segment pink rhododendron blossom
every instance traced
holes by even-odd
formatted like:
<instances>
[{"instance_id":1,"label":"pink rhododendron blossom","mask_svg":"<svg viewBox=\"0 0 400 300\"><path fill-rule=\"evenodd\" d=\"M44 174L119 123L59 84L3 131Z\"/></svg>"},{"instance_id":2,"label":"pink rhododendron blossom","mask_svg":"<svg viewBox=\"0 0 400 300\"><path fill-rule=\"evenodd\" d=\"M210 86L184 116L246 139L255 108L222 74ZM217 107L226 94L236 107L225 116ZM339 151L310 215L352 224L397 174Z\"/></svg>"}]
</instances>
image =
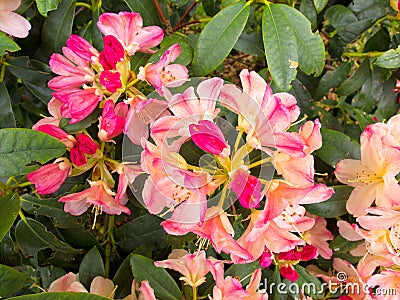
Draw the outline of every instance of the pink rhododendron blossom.
<instances>
[{"instance_id":1,"label":"pink rhododendron blossom","mask_svg":"<svg viewBox=\"0 0 400 300\"><path fill-rule=\"evenodd\" d=\"M141 67L137 76L140 79L147 82L152 85L161 96L165 96L164 95L163 87L174 87L182 85L188 78L188 71L186 67L182 65L178 64L171 64L171 62L175 61L181 52L181 48L179 44L175 44L166 50L158 62L153 64L152 63L148 64L144 67Z\"/></svg>"},{"instance_id":2,"label":"pink rhododendron blossom","mask_svg":"<svg viewBox=\"0 0 400 300\"><path fill-rule=\"evenodd\" d=\"M119 14L111 13L103 13L99 18L97 25L100 31L105 35L114 36L121 43L128 55L132 55L138 51L150 53L155 52L150 49L156 46L162 41L164 35L162 29L157 26L153 26L143 27L143 20L139 13L133 12L120 12Z\"/></svg>"},{"instance_id":3,"label":"pink rhododendron blossom","mask_svg":"<svg viewBox=\"0 0 400 300\"><path fill-rule=\"evenodd\" d=\"M39 194L51 194L57 191L64 182L68 176L71 172L71 165L69 161L65 158L59 158L52 164L48 164L41 167L37 170L32 172L27 175L28 180L34 184L36 189Z\"/></svg>"},{"instance_id":4,"label":"pink rhododendron blossom","mask_svg":"<svg viewBox=\"0 0 400 300\"><path fill-rule=\"evenodd\" d=\"M116 68L117 63L122 61L124 57L124 49L120 42L117 39L117 38L111 35L107 35L103 37L104 46L104 50L100 53L99 57L99 61L105 70L112 70Z\"/></svg>"},{"instance_id":5,"label":"pink rhododendron blossom","mask_svg":"<svg viewBox=\"0 0 400 300\"><path fill-rule=\"evenodd\" d=\"M66 42L68 48L76 55L82 59L87 62L91 62L93 57L93 56L98 58L99 54L98 50L93 47L88 41L78 35L72 34L68 39Z\"/></svg>"},{"instance_id":6,"label":"pink rhododendron blossom","mask_svg":"<svg viewBox=\"0 0 400 300\"><path fill-rule=\"evenodd\" d=\"M105 141L111 141L115 137L122 133L125 126L125 122L128 111L128 105L122 102L115 105L112 100L108 100L104 106L102 111L102 115L99 119L99 130L98 135L100 140Z\"/></svg>"},{"instance_id":7,"label":"pink rhododendron blossom","mask_svg":"<svg viewBox=\"0 0 400 300\"><path fill-rule=\"evenodd\" d=\"M43 132L56 138L62 142L67 148L72 148L76 142L76 140L74 137L58 127L52 124L44 124L36 127L36 130Z\"/></svg>"},{"instance_id":8,"label":"pink rhododendron blossom","mask_svg":"<svg viewBox=\"0 0 400 300\"><path fill-rule=\"evenodd\" d=\"M15 10L21 5L21 0L2 0L0 3L0 31L2 31L9 35L14 36L18 38L24 38L28 36L31 26L29 22L24 18L18 14L13 12Z\"/></svg>"},{"instance_id":9,"label":"pink rhododendron blossom","mask_svg":"<svg viewBox=\"0 0 400 300\"><path fill-rule=\"evenodd\" d=\"M314 226L310 229L303 233L303 238L305 239L306 243L314 246L318 249L318 253L325 259L330 259L332 255L332 250L329 246L328 241L333 239L333 235L326 227L327 223L325 219L321 217L317 216L312 216L315 220Z\"/></svg>"},{"instance_id":10,"label":"pink rhododendron blossom","mask_svg":"<svg viewBox=\"0 0 400 300\"><path fill-rule=\"evenodd\" d=\"M61 114L60 109L62 105L62 101L53 97L49 102L47 106L47 108L51 116L50 117L46 117L40 120L32 126L33 131L34 130L38 130L39 126L47 124L56 126L57 128L59 125L59 123L62 117Z\"/></svg>"},{"instance_id":11,"label":"pink rhododendron blossom","mask_svg":"<svg viewBox=\"0 0 400 300\"><path fill-rule=\"evenodd\" d=\"M261 267L266 268L270 267L273 261L273 255L270 251L269 249L265 248L258 260Z\"/></svg>"},{"instance_id":12,"label":"pink rhododendron blossom","mask_svg":"<svg viewBox=\"0 0 400 300\"><path fill-rule=\"evenodd\" d=\"M137 176L138 176L143 173L144 173L140 165L131 164L129 163L122 163L117 167L117 171L119 174L119 179L117 193L115 197L115 201L124 205L128 202L128 197L126 192L128 187L128 184L133 182Z\"/></svg>"},{"instance_id":13,"label":"pink rhododendron blossom","mask_svg":"<svg viewBox=\"0 0 400 300\"><path fill-rule=\"evenodd\" d=\"M279 269L279 271L282 277L292 282L296 282L299 277L299 275L298 273L293 267L291 264L283 264Z\"/></svg>"},{"instance_id":14,"label":"pink rhododendron blossom","mask_svg":"<svg viewBox=\"0 0 400 300\"><path fill-rule=\"evenodd\" d=\"M400 290L400 272L395 270L389 269L385 269L380 274L376 274L370 277L367 282L371 287L379 286L382 293L377 293L374 299L381 300L398 300L398 294L397 294ZM386 293L383 291L387 291Z\"/></svg>"},{"instance_id":15,"label":"pink rhododendron blossom","mask_svg":"<svg viewBox=\"0 0 400 300\"><path fill-rule=\"evenodd\" d=\"M390 208L396 205L400 204L400 200L396 197L400 192L400 187L395 177L400 171L400 151L384 146L380 137L369 132L367 128L361 136L361 160L346 159L339 162L336 166L335 175L339 181L354 187L346 206L347 210L354 216L361 216L367 214L366 209L371 206L374 201L378 207Z\"/></svg>"},{"instance_id":16,"label":"pink rhododendron blossom","mask_svg":"<svg viewBox=\"0 0 400 300\"><path fill-rule=\"evenodd\" d=\"M70 150L70 154L71 160L76 166L82 166L86 164L87 160L86 155L91 155L95 154L98 148L98 147L88 135L84 134L79 134L76 138L76 142Z\"/></svg>"},{"instance_id":17,"label":"pink rhododendron blossom","mask_svg":"<svg viewBox=\"0 0 400 300\"><path fill-rule=\"evenodd\" d=\"M257 208L260 202L263 195L261 194L262 185L260 181L256 176L250 175L248 171L243 169L244 168L240 168L234 172L230 185L232 189L235 193L241 205L247 209L252 208Z\"/></svg>"},{"instance_id":18,"label":"pink rhododendron blossom","mask_svg":"<svg viewBox=\"0 0 400 300\"><path fill-rule=\"evenodd\" d=\"M120 77L120 73L115 71L106 70L101 73L101 74L99 78L100 83L105 86L108 91L112 93L116 92L117 90L118 89L122 87L122 85Z\"/></svg>"},{"instance_id":19,"label":"pink rhododendron blossom","mask_svg":"<svg viewBox=\"0 0 400 300\"><path fill-rule=\"evenodd\" d=\"M123 300L157 300L154 294L154 291L147 280L142 280L141 283L140 288L137 283L135 279L134 279L132 283L131 290L131 294L124 298ZM136 293L137 289L139 291L139 295L137 298Z\"/></svg>"},{"instance_id":20,"label":"pink rhododendron blossom","mask_svg":"<svg viewBox=\"0 0 400 300\"><path fill-rule=\"evenodd\" d=\"M229 146L225 140L222 132L216 124L208 120L199 120L197 124L189 124L189 131L191 135L192 141L201 149L212 154L219 156L225 157L229 155Z\"/></svg>"}]
</instances>

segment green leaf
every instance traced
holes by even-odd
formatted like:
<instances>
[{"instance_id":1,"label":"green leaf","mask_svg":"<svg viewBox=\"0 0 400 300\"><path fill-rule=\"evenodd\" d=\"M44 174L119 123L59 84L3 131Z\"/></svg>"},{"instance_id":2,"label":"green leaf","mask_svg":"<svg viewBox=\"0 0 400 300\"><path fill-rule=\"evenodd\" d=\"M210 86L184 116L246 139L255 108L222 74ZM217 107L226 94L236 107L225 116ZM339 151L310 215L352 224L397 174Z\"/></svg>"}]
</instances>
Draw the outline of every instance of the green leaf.
<instances>
[{"instance_id":1,"label":"green leaf","mask_svg":"<svg viewBox=\"0 0 400 300\"><path fill-rule=\"evenodd\" d=\"M154 289L156 298L167 300L171 299L176 300L182 299L182 296L178 286L171 276L168 273L165 269L154 266L154 262L150 259L146 257L139 255L135 254L131 256L131 260L132 272L136 280L140 282L143 280L147 280L152 288Z\"/></svg>"},{"instance_id":2,"label":"green leaf","mask_svg":"<svg viewBox=\"0 0 400 300\"><path fill-rule=\"evenodd\" d=\"M177 64L181 64L185 66L186 66L192 61L193 55L193 49L190 45L186 36L176 33L173 34L164 38L160 46L161 46L161 50L156 53L160 52L160 56L159 57L171 46L176 43L177 43L181 46L182 51L178 58L172 63ZM153 61L154 57L152 56L149 61ZM159 59L158 57L157 60Z\"/></svg>"},{"instance_id":3,"label":"green leaf","mask_svg":"<svg viewBox=\"0 0 400 300\"><path fill-rule=\"evenodd\" d=\"M249 33L245 32L241 34L237 42L234 47L234 49L243 52L253 55L261 57L265 56L264 55L264 47L262 38L260 34L253 31Z\"/></svg>"},{"instance_id":4,"label":"green leaf","mask_svg":"<svg viewBox=\"0 0 400 300\"><path fill-rule=\"evenodd\" d=\"M360 145L354 141L350 140L349 136L341 132L329 129L321 128L322 139L323 143L321 148L314 152L317 156L329 165L335 167L336 163L344 159L360 159Z\"/></svg>"},{"instance_id":5,"label":"green leaf","mask_svg":"<svg viewBox=\"0 0 400 300\"><path fill-rule=\"evenodd\" d=\"M75 133L87 128L93 123L97 122L101 111L100 109L97 109L84 119L82 121L72 124L69 123L70 119L66 118L62 118L60 121L59 127L65 131L69 133Z\"/></svg>"},{"instance_id":6,"label":"green leaf","mask_svg":"<svg viewBox=\"0 0 400 300\"><path fill-rule=\"evenodd\" d=\"M16 123L14 115L12 108L11 101L8 91L3 81L0 84L0 128L11 128L16 127Z\"/></svg>"},{"instance_id":7,"label":"green leaf","mask_svg":"<svg viewBox=\"0 0 400 300\"><path fill-rule=\"evenodd\" d=\"M29 129L15 128L0 129L0 178L7 178L11 176L16 176L26 174L38 168L29 164L37 162L45 163L52 159L62 156L66 150L65 146L60 141L53 137L41 132Z\"/></svg>"},{"instance_id":8,"label":"green leaf","mask_svg":"<svg viewBox=\"0 0 400 300\"><path fill-rule=\"evenodd\" d=\"M377 106L377 110L375 112L375 116L380 120L387 120L394 115L395 115L400 108L400 104L398 103L397 94L393 92L393 88L396 84L396 80L392 77L390 79L384 82L383 87L383 91L379 98Z\"/></svg>"},{"instance_id":9,"label":"green leaf","mask_svg":"<svg viewBox=\"0 0 400 300\"><path fill-rule=\"evenodd\" d=\"M11 52L15 52L21 50L17 43L15 43L12 39L2 32L0 32L0 56L3 56L7 51Z\"/></svg>"},{"instance_id":10,"label":"green leaf","mask_svg":"<svg viewBox=\"0 0 400 300\"><path fill-rule=\"evenodd\" d=\"M157 25L162 26L163 24L160 18L157 10L154 4L154 1L150 0L124 0L124 1L127 5L131 11L138 12L142 17L144 26L155 25Z\"/></svg>"},{"instance_id":11,"label":"green leaf","mask_svg":"<svg viewBox=\"0 0 400 300\"><path fill-rule=\"evenodd\" d=\"M202 5L206 14L211 17L215 15L220 9L221 5L221 0L202 0Z\"/></svg>"},{"instance_id":12,"label":"green leaf","mask_svg":"<svg viewBox=\"0 0 400 300\"><path fill-rule=\"evenodd\" d=\"M353 11L359 20L367 19L371 19L375 21L391 13L391 9L389 4L387 0L353 0L353 5L350 6L352 11Z\"/></svg>"},{"instance_id":13,"label":"green leaf","mask_svg":"<svg viewBox=\"0 0 400 300\"><path fill-rule=\"evenodd\" d=\"M347 213L346 207L346 203L353 189L354 188L346 185L342 185L338 186L332 186L335 192L329 200L320 203L304 205L307 211L313 214L326 218L332 218L336 217L341 216Z\"/></svg>"},{"instance_id":14,"label":"green leaf","mask_svg":"<svg viewBox=\"0 0 400 300\"><path fill-rule=\"evenodd\" d=\"M105 300L110 299L104 297L93 294L76 292L51 292L49 293L47 292L45 293L26 295L16 297L8 298L10 300L55 300L53 299L62 300Z\"/></svg>"},{"instance_id":15,"label":"green leaf","mask_svg":"<svg viewBox=\"0 0 400 300\"><path fill-rule=\"evenodd\" d=\"M25 286L30 281L29 279L25 274L20 272L13 268L5 265L0 265L0 297L5 297L12 293L13 293L19 290Z\"/></svg>"},{"instance_id":16,"label":"green leaf","mask_svg":"<svg viewBox=\"0 0 400 300\"><path fill-rule=\"evenodd\" d=\"M14 193L15 194L8 194L2 197L0 197L0 221L1 219L0 226L0 241L2 240L12 226L18 214L20 207L20 199L19 195Z\"/></svg>"},{"instance_id":17,"label":"green leaf","mask_svg":"<svg viewBox=\"0 0 400 300\"><path fill-rule=\"evenodd\" d=\"M42 16L47 17L47 14L48 12L56 9L61 1L62 0L36 0L37 7L39 12Z\"/></svg>"},{"instance_id":18,"label":"green leaf","mask_svg":"<svg viewBox=\"0 0 400 300\"><path fill-rule=\"evenodd\" d=\"M352 100L351 105L361 110L366 113L373 113L374 109L378 103L379 99L383 92L383 84L380 74L376 67L372 71L371 76L369 76L363 85L359 92Z\"/></svg>"},{"instance_id":19,"label":"green leaf","mask_svg":"<svg viewBox=\"0 0 400 300\"><path fill-rule=\"evenodd\" d=\"M81 254L83 250L75 249L59 239L42 224L35 220L28 218L24 221L22 220L18 222L15 233L17 242L22 253L26 258L32 259L31 262L34 266L37 266L37 255L40 250L49 249L56 251L63 252L69 254Z\"/></svg>"},{"instance_id":20,"label":"green leaf","mask_svg":"<svg viewBox=\"0 0 400 300\"><path fill-rule=\"evenodd\" d=\"M319 13L324 9L328 2L328 0L313 0L315 8L317 12L318 13Z\"/></svg>"},{"instance_id":21,"label":"green leaf","mask_svg":"<svg viewBox=\"0 0 400 300\"><path fill-rule=\"evenodd\" d=\"M313 104L313 99L309 92L306 88L302 83L302 82L297 79L295 79L292 83L292 90L289 92L291 93L295 96L297 100L297 104L300 108L302 114L306 114L308 117L312 118L314 115L316 111L313 107L312 102Z\"/></svg>"},{"instance_id":22,"label":"green leaf","mask_svg":"<svg viewBox=\"0 0 400 300\"><path fill-rule=\"evenodd\" d=\"M347 76L351 68L351 64L349 63L342 63L338 68L332 71L327 71L323 76L320 81L316 93L315 91L314 100L319 100L325 95L329 92L330 89L338 86L347 79Z\"/></svg>"},{"instance_id":23,"label":"green leaf","mask_svg":"<svg viewBox=\"0 0 400 300\"><path fill-rule=\"evenodd\" d=\"M84 257L79 267L79 281L89 290L91 282L96 276L100 276L104 277L105 270L103 261L102 257L97 248L98 247L93 247Z\"/></svg>"},{"instance_id":24,"label":"green leaf","mask_svg":"<svg viewBox=\"0 0 400 300\"><path fill-rule=\"evenodd\" d=\"M250 13L250 5L242 2L238 2L223 9L217 14L212 19L204 28L200 34L198 39L194 53L194 57L192 65L192 69L195 76L203 76L209 73L218 67L230 53L236 43L246 24Z\"/></svg>"},{"instance_id":25,"label":"green leaf","mask_svg":"<svg viewBox=\"0 0 400 300\"><path fill-rule=\"evenodd\" d=\"M298 54L298 62L301 70L308 75L315 72L315 76L319 76L324 69L325 59L325 48L321 36L317 33L313 34L311 30L311 25L308 19L296 9L286 5L278 5L285 16L287 23L291 28L296 38L296 42Z\"/></svg>"},{"instance_id":26,"label":"green leaf","mask_svg":"<svg viewBox=\"0 0 400 300\"><path fill-rule=\"evenodd\" d=\"M116 290L115 299L120 299L125 297L131 293L131 286L133 278L132 269L131 271L130 261L131 255L128 255L120 265L112 280L114 284L118 286L118 289Z\"/></svg>"},{"instance_id":27,"label":"green leaf","mask_svg":"<svg viewBox=\"0 0 400 300\"><path fill-rule=\"evenodd\" d=\"M359 245L364 242L363 238L358 241L351 241L347 240L340 235L338 235L330 242L329 247L336 252L346 252L350 251L354 249Z\"/></svg>"},{"instance_id":28,"label":"green leaf","mask_svg":"<svg viewBox=\"0 0 400 300\"><path fill-rule=\"evenodd\" d=\"M364 52L379 51L385 51L389 49L391 40L389 33L386 27L383 27L378 31L371 37L368 40L364 46Z\"/></svg>"},{"instance_id":29,"label":"green leaf","mask_svg":"<svg viewBox=\"0 0 400 300\"><path fill-rule=\"evenodd\" d=\"M305 0L300 2L300 10L303 15L310 21L312 30L315 31L317 28L317 13L314 5L312 1L313 0Z\"/></svg>"},{"instance_id":30,"label":"green leaf","mask_svg":"<svg viewBox=\"0 0 400 300\"><path fill-rule=\"evenodd\" d=\"M65 46L66 41L71 36L76 4L76 0L62 0L57 9L53 11L49 12L48 16L45 20L42 30L42 45L41 49L45 55L49 56L53 53L57 52L61 52L62 47Z\"/></svg>"},{"instance_id":31,"label":"green leaf","mask_svg":"<svg viewBox=\"0 0 400 300\"><path fill-rule=\"evenodd\" d=\"M324 288L321 283L320 280L303 267L301 265L297 264L298 265L294 265L294 269L296 270L299 275L299 279L295 282L301 287L302 287L303 291L305 294L310 296L314 299L320 299L324 298Z\"/></svg>"},{"instance_id":32,"label":"green leaf","mask_svg":"<svg viewBox=\"0 0 400 300\"><path fill-rule=\"evenodd\" d=\"M365 112L361 110L357 109L355 109L354 112L356 114L356 118L360 127L360 128L363 132L365 128L369 125L375 123L375 122L371 116Z\"/></svg>"},{"instance_id":33,"label":"green leaf","mask_svg":"<svg viewBox=\"0 0 400 300\"><path fill-rule=\"evenodd\" d=\"M57 199L38 199L33 196L34 195L26 194L21 197L21 208L28 213L33 214L45 216L49 217L52 221L55 226L61 228L72 228L76 227L81 226L81 222L78 222L79 219L82 219L82 217L76 217L64 211L64 204L57 201Z\"/></svg>"},{"instance_id":34,"label":"green leaf","mask_svg":"<svg viewBox=\"0 0 400 300\"><path fill-rule=\"evenodd\" d=\"M400 47L396 48L398 49L391 49L387 51L378 58L375 62L375 64L381 67L391 69L400 67Z\"/></svg>"},{"instance_id":35,"label":"green leaf","mask_svg":"<svg viewBox=\"0 0 400 300\"><path fill-rule=\"evenodd\" d=\"M146 214L135 219L131 222L126 224L117 230L115 237L117 246L124 250L125 252L130 253L138 247L142 245L146 245L146 247L152 250L162 249L162 248L166 247L166 241L167 235L164 230L161 226L160 223L162 220L156 216L150 214Z\"/></svg>"},{"instance_id":36,"label":"green leaf","mask_svg":"<svg viewBox=\"0 0 400 300\"><path fill-rule=\"evenodd\" d=\"M289 90L291 81L295 79L297 71L295 67L290 64L298 62L298 55L296 41L293 31L287 23L287 19L285 14L282 10L280 5L270 3L265 6L262 21L262 30L265 52L270 73L278 88L284 91Z\"/></svg>"},{"instance_id":37,"label":"green leaf","mask_svg":"<svg viewBox=\"0 0 400 300\"><path fill-rule=\"evenodd\" d=\"M370 61L367 57L362 63L352 76L349 78L338 88L337 93L339 95L348 95L353 93L357 91L371 75Z\"/></svg>"}]
</instances>

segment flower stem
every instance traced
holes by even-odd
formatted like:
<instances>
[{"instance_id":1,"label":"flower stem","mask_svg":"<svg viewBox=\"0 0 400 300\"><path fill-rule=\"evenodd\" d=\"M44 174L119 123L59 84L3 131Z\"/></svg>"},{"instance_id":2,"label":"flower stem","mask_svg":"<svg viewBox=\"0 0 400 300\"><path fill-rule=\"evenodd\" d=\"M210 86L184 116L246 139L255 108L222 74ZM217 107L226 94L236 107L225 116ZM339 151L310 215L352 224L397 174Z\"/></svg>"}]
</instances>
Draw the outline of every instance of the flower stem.
<instances>
[{"instance_id":1,"label":"flower stem","mask_svg":"<svg viewBox=\"0 0 400 300\"><path fill-rule=\"evenodd\" d=\"M197 300L197 288L194 286L192 286L193 296L193 300Z\"/></svg>"},{"instance_id":2,"label":"flower stem","mask_svg":"<svg viewBox=\"0 0 400 300\"><path fill-rule=\"evenodd\" d=\"M105 254L106 258L105 263L105 277L107 278L109 277L110 269L110 264L111 250L114 243L113 231L114 227L115 215L108 215L108 222L107 237L107 241L105 249Z\"/></svg>"},{"instance_id":3,"label":"flower stem","mask_svg":"<svg viewBox=\"0 0 400 300\"><path fill-rule=\"evenodd\" d=\"M92 6L90 4L82 2L77 2L76 5L76 7L84 7L90 9L88 10L92 10Z\"/></svg>"},{"instance_id":4,"label":"flower stem","mask_svg":"<svg viewBox=\"0 0 400 300\"><path fill-rule=\"evenodd\" d=\"M350 52L345 52L341 55L343 56L350 57L380 57L384 52Z\"/></svg>"}]
</instances>

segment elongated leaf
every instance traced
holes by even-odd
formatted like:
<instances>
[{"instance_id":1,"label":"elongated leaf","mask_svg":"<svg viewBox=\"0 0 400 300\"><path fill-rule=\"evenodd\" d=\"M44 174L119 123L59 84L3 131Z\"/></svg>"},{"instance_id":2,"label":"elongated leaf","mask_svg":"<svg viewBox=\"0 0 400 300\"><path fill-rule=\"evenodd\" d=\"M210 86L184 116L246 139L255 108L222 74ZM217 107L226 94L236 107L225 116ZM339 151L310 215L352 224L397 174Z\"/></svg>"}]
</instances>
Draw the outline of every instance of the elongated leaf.
<instances>
[{"instance_id":1,"label":"elongated leaf","mask_svg":"<svg viewBox=\"0 0 400 300\"><path fill-rule=\"evenodd\" d=\"M17 291L21 289L23 287L29 282L29 278L23 273L22 273L11 267L3 265L0 265L0 297L5 297L12 293Z\"/></svg>"},{"instance_id":2,"label":"elongated leaf","mask_svg":"<svg viewBox=\"0 0 400 300\"><path fill-rule=\"evenodd\" d=\"M33 196L29 194L24 194L21 199L21 206L23 210L31 214L46 216L50 218L55 226L61 228L72 228L80 226L82 224L77 221L83 217L76 217L64 211L64 204L57 201L57 199L38 199Z\"/></svg>"},{"instance_id":3,"label":"elongated leaf","mask_svg":"<svg viewBox=\"0 0 400 300\"><path fill-rule=\"evenodd\" d=\"M298 59L296 40L293 32L287 23L286 15L281 9L279 5L270 3L265 6L262 22L262 30L265 52L270 73L278 88L282 90L288 90L290 87L291 81L295 79L297 73L296 66Z\"/></svg>"},{"instance_id":4,"label":"elongated leaf","mask_svg":"<svg viewBox=\"0 0 400 300\"><path fill-rule=\"evenodd\" d=\"M365 59L355 73L342 84L337 91L337 94L342 95L348 95L353 93L359 89L361 88L361 87L367 79L371 74L370 62L369 59Z\"/></svg>"},{"instance_id":5,"label":"elongated leaf","mask_svg":"<svg viewBox=\"0 0 400 300\"><path fill-rule=\"evenodd\" d=\"M0 84L0 128L16 127L16 123L13 111L12 109L11 100L6 87L4 83L2 81Z\"/></svg>"},{"instance_id":6,"label":"elongated leaf","mask_svg":"<svg viewBox=\"0 0 400 300\"><path fill-rule=\"evenodd\" d=\"M55 300L53 299L62 300L105 300L110 299L104 297L93 294L76 292L49 292L51 293L46 292L46 293L35 294L31 295L27 295L9 298L7 299L12 300L31 300L29 299L38 300Z\"/></svg>"},{"instance_id":7,"label":"elongated leaf","mask_svg":"<svg viewBox=\"0 0 400 300\"><path fill-rule=\"evenodd\" d=\"M45 55L49 56L53 53L60 52L62 48L71 34L74 17L75 10L76 0L62 0L62 1L56 10L49 12L48 16L45 21L43 25L42 34L42 50Z\"/></svg>"},{"instance_id":8,"label":"elongated leaf","mask_svg":"<svg viewBox=\"0 0 400 300\"><path fill-rule=\"evenodd\" d=\"M391 9L386 0L353 0L353 5L350 6L352 10L355 14L359 20L368 19L377 20L391 13Z\"/></svg>"},{"instance_id":9,"label":"elongated leaf","mask_svg":"<svg viewBox=\"0 0 400 300\"><path fill-rule=\"evenodd\" d=\"M321 148L316 151L315 154L329 165L333 167L341 160L346 159L360 159L360 145L354 141L350 140L349 136L341 132L333 130L327 129L322 128L321 131L323 143Z\"/></svg>"},{"instance_id":10,"label":"elongated leaf","mask_svg":"<svg viewBox=\"0 0 400 300\"><path fill-rule=\"evenodd\" d=\"M0 56L3 56L6 52L7 51L11 52L15 52L21 49L18 45L18 44L13 41L12 39L2 32L0 32Z\"/></svg>"},{"instance_id":11,"label":"elongated leaf","mask_svg":"<svg viewBox=\"0 0 400 300\"><path fill-rule=\"evenodd\" d=\"M221 4L222 1L220 0L202 0L202 5L204 9L204 10L208 16L213 16L219 11Z\"/></svg>"},{"instance_id":12,"label":"elongated leaf","mask_svg":"<svg viewBox=\"0 0 400 300\"><path fill-rule=\"evenodd\" d=\"M347 213L346 207L346 203L353 189L353 187L345 185L338 186L332 186L335 191L331 198L326 201L316 204L312 204L304 205L308 212L326 218L331 218L338 217Z\"/></svg>"},{"instance_id":13,"label":"elongated leaf","mask_svg":"<svg viewBox=\"0 0 400 300\"><path fill-rule=\"evenodd\" d=\"M62 0L36 0L37 7L40 14L43 16L47 17L47 14L48 12L56 9L61 1Z\"/></svg>"},{"instance_id":14,"label":"elongated leaf","mask_svg":"<svg viewBox=\"0 0 400 300\"><path fill-rule=\"evenodd\" d=\"M288 24L291 28L296 38L297 50L298 52L299 66L302 71L308 75L315 73L315 76L319 76L324 69L325 57L325 48L321 36L317 33L313 34L311 30L311 25L308 19L296 9L286 5L279 5L279 7L284 14Z\"/></svg>"},{"instance_id":15,"label":"elongated leaf","mask_svg":"<svg viewBox=\"0 0 400 300\"><path fill-rule=\"evenodd\" d=\"M112 280L116 286L117 285L118 285L118 289L116 291L115 297L116 299L120 299L125 297L131 293L131 286L133 278L133 276L130 264L130 259L131 255L128 255L120 265Z\"/></svg>"},{"instance_id":16,"label":"elongated leaf","mask_svg":"<svg viewBox=\"0 0 400 300\"><path fill-rule=\"evenodd\" d=\"M36 162L45 163L54 158L57 158L63 155L66 150L65 146L58 140L44 133L28 129L16 128L0 129L0 177L6 178L12 176L22 175L30 172L37 168L37 164L35 167L29 164Z\"/></svg>"},{"instance_id":17,"label":"elongated leaf","mask_svg":"<svg viewBox=\"0 0 400 300\"><path fill-rule=\"evenodd\" d=\"M339 86L343 82L347 79L347 76L351 68L351 64L349 63L342 63L338 68L333 71L327 71L323 76L320 81L316 93L315 91L314 100L320 100L324 95L328 93L331 88Z\"/></svg>"},{"instance_id":18,"label":"elongated leaf","mask_svg":"<svg viewBox=\"0 0 400 300\"><path fill-rule=\"evenodd\" d=\"M314 5L312 1L313 0L304 0L306 1L301 1L300 6L300 12L310 21L312 30L315 31L317 28L317 13Z\"/></svg>"},{"instance_id":19,"label":"elongated leaf","mask_svg":"<svg viewBox=\"0 0 400 300\"><path fill-rule=\"evenodd\" d=\"M140 13L143 19L143 22L144 26L155 25L157 25L162 26L162 22L160 18L157 10L152 0L124 0L124 1L130 9L132 11Z\"/></svg>"},{"instance_id":20,"label":"elongated leaf","mask_svg":"<svg viewBox=\"0 0 400 300\"><path fill-rule=\"evenodd\" d=\"M393 88L396 84L396 80L392 77L390 79L384 82L383 87L383 91L379 98L379 99L375 113L379 120L386 120L393 116L400 108L400 104L398 103L397 94L393 92Z\"/></svg>"},{"instance_id":21,"label":"elongated leaf","mask_svg":"<svg viewBox=\"0 0 400 300\"><path fill-rule=\"evenodd\" d=\"M324 9L328 2L328 0L313 0L315 8L317 12L318 13L319 13Z\"/></svg>"},{"instance_id":22,"label":"elongated leaf","mask_svg":"<svg viewBox=\"0 0 400 300\"><path fill-rule=\"evenodd\" d=\"M204 28L200 34L194 53L192 68L194 75L199 76L204 76L218 67L230 53L236 43L244 28L248 19L250 12L250 6L247 4L242 2L238 2L227 7L220 11Z\"/></svg>"},{"instance_id":23,"label":"elongated leaf","mask_svg":"<svg viewBox=\"0 0 400 300\"><path fill-rule=\"evenodd\" d=\"M0 226L0 241L2 240L13 224L18 214L20 206L20 197L16 194L8 194L0 198L0 221L1 219Z\"/></svg>"},{"instance_id":24,"label":"elongated leaf","mask_svg":"<svg viewBox=\"0 0 400 300\"><path fill-rule=\"evenodd\" d=\"M398 49L391 49L387 51L382 55L375 61L375 64L381 67L386 68L392 69L393 68L399 68L400 66L400 47L396 48Z\"/></svg>"},{"instance_id":25,"label":"elongated leaf","mask_svg":"<svg viewBox=\"0 0 400 300\"><path fill-rule=\"evenodd\" d=\"M154 266L154 262L150 259L146 257L139 255L131 255L131 260L132 272L135 279L141 282L143 280L147 280L152 288L154 289L156 298L166 300L178 300L182 299L181 293L176 283L173 279L167 272L165 269L156 267Z\"/></svg>"},{"instance_id":26,"label":"elongated leaf","mask_svg":"<svg viewBox=\"0 0 400 300\"><path fill-rule=\"evenodd\" d=\"M104 272L105 272L103 260L97 248L98 247L93 247L84 257L79 267L79 280L88 290L92 281L96 276L104 276Z\"/></svg>"},{"instance_id":27,"label":"elongated leaf","mask_svg":"<svg viewBox=\"0 0 400 300\"><path fill-rule=\"evenodd\" d=\"M237 42L234 47L236 50L262 57L264 56L264 47L262 38L260 34L255 32L248 33L244 32L240 36Z\"/></svg>"},{"instance_id":28,"label":"elongated leaf","mask_svg":"<svg viewBox=\"0 0 400 300\"><path fill-rule=\"evenodd\" d=\"M82 253L82 250L79 250L72 247L59 239L42 224L35 220L28 218L27 217L25 222L22 220L18 222L15 233L17 242L23 255L27 258L31 258L31 263L35 266L37 266L37 259L38 251L46 249L50 249L56 251L63 252L69 254L78 254Z\"/></svg>"},{"instance_id":29,"label":"elongated leaf","mask_svg":"<svg viewBox=\"0 0 400 300\"><path fill-rule=\"evenodd\" d=\"M313 299L320 299L324 298L324 294L323 292L324 288L321 283L320 280L303 267L298 264L294 266L294 268L297 272L299 274L299 278L296 282L299 286L303 288L303 291L305 294L313 297Z\"/></svg>"}]
</instances>

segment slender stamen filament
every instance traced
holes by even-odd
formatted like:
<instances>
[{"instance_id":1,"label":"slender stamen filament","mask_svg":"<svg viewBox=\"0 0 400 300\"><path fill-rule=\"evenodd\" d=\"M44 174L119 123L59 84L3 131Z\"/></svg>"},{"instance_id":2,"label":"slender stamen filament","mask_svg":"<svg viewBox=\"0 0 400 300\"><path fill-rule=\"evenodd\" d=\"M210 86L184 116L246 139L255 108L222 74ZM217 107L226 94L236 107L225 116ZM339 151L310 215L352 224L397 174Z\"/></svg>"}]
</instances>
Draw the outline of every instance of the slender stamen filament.
<instances>
[{"instance_id":1,"label":"slender stamen filament","mask_svg":"<svg viewBox=\"0 0 400 300\"><path fill-rule=\"evenodd\" d=\"M356 177L356 179L352 180L348 180L349 183L358 183L356 182L363 183L367 183L379 182L383 182L383 176L376 173L369 172L365 171L360 171L362 172L357 172Z\"/></svg>"},{"instance_id":2,"label":"slender stamen filament","mask_svg":"<svg viewBox=\"0 0 400 300\"><path fill-rule=\"evenodd\" d=\"M272 158L271 157L267 157L267 158L257 161L249 165L248 168L250 169L259 165L261 165L265 163L273 161L272 160Z\"/></svg>"},{"instance_id":3,"label":"slender stamen filament","mask_svg":"<svg viewBox=\"0 0 400 300\"><path fill-rule=\"evenodd\" d=\"M94 210L94 221L92 227L92 229L95 229L95 225L97 220L97 216L102 214L102 205L94 205L92 209L92 213Z\"/></svg>"}]
</instances>

